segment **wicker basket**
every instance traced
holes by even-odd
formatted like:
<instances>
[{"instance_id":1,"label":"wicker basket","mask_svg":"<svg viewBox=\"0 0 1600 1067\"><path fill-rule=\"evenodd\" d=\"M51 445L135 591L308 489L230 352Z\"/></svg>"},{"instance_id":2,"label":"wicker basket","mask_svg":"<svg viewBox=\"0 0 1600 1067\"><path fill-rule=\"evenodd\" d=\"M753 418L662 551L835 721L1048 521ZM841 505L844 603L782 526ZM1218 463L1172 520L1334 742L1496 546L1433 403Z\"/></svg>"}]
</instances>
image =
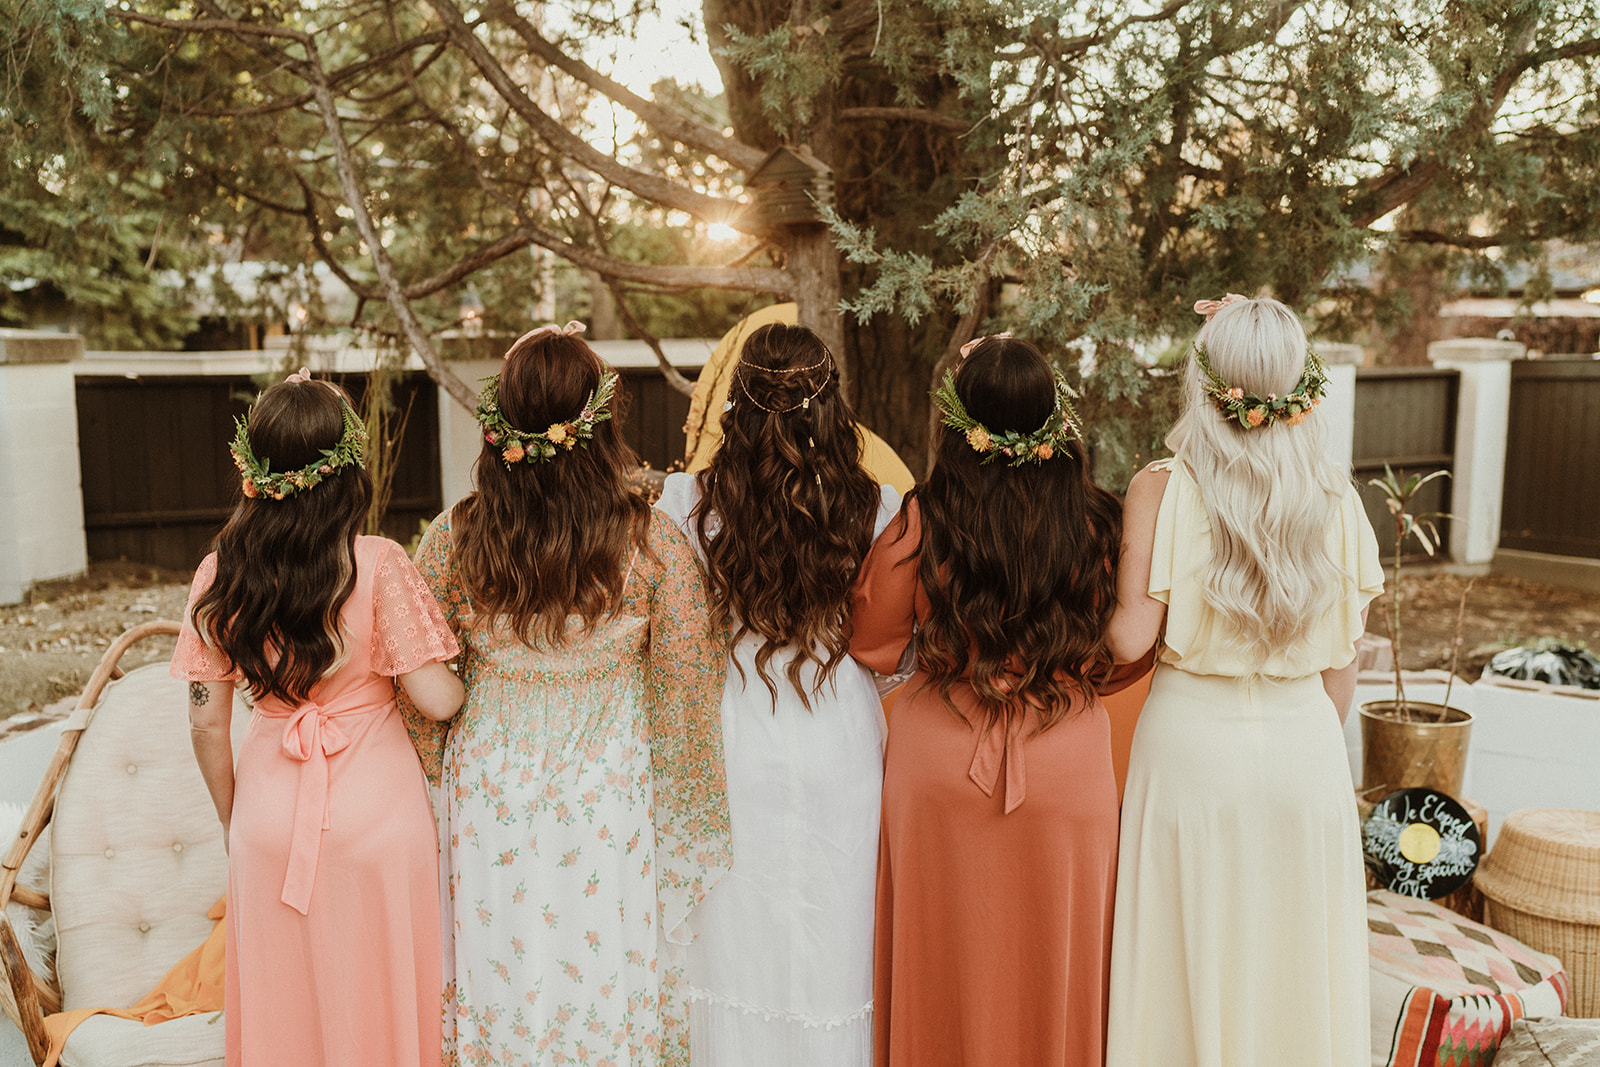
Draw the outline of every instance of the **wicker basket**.
<instances>
[{"instance_id":1,"label":"wicker basket","mask_svg":"<svg viewBox=\"0 0 1600 1067\"><path fill-rule=\"evenodd\" d=\"M1566 1009L1569 1016L1600 1017L1600 812L1559 809L1525 809L1508 815L1499 830L1497 842L1476 873L1475 883L1485 898L1486 923L1563 962L1571 982L1572 994Z\"/></svg>"}]
</instances>

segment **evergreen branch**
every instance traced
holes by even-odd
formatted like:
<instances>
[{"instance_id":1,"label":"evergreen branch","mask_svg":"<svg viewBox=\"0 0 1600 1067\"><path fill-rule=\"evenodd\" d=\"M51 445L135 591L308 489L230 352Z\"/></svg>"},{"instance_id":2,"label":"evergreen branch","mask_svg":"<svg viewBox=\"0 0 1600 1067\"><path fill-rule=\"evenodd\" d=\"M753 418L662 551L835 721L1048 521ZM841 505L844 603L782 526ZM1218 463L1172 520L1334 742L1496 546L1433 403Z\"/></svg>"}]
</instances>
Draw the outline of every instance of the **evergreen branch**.
<instances>
[{"instance_id":1,"label":"evergreen branch","mask_svg":"<svg viewBox=\"0 0 1600 1067\"><path fill-rule=\"evenodd\" d=\"M1455 234L1426 229L1410 229L1394 231L1406 243L1444 246L1472 250L1480 250L1498 247L1513 243L1529 242L1538 243L1551 239L1536 227L1526 232L1504 232L1487 235Z\"/></svg>"},{"instance_id":2,"label":"evergreen branch","mask_svg":"<svg viewBox=\"0 0 1600 1067\"><path fill-rule=\"evenodd\" d=\"M837 118L842 121L882 119L889 121L913 121L965 133L971 126L966 121L930 109L905 107L862 107L844 108L838 112Z\"/></svg>"},{"instance_id":3,"label":"evergreen branch","mask_svg":"<svg viewBox=\"0 0 1600 1067\"><path fill-rule=\"evenodd\" d=\"M1524 54L1508 73L1513 73L1514 77L1552 62L1569 59L1590 57L1600 55L1600 38L1588 38L1558 47L1538 50Z\"/></svg>"},{"instance_id":4,"label":"evergreen branch","mask_svg":"<svg viewBox=\"0 0 1600 1067\"><path fill-rule=\"evenodd\" d=\"M1419 164L1397 163L1371 179L1355 184L1347 198L1352 225L1365 228L1395 209L1409 203L1424 192L1447 171L1448 167L1437 148ZM1518 16L1518 23L1508 28L1509 51L1515 56L1492 81L1485 96L1474 105L1458 125L1441 136L1442 141L1474 142L1487 132L1519 77L1547 60L1538 57L1565 49L1529 51L1537 26L1538 10L1530 6Z\"/></svg>"},{"instance_id":5,"label":"evergreen branch","mask_svg":"<svg viewBox=\"0 0 1600 1067\"><path fill-rule=\"evenodd\" d=\"M476 408L478 398L466 383L444 366L438 352L401 288L390 257L367 207L364 192L359 183L344 130L314 42L305 41L308 54L308 72L321 116L333 146L336 167L346 202L351 209L381 283L384 298L401 324L408 340L435 382L469 411Z\"/></svg>"},{"instance_id":6,"label":"evergreen branch","mask_svg":"<svg viewBox=\"0 0 1600 1067\"><path fill-rule=\"evenodd\" d=\"M225 32L240 36L258 36L291 40L308 47L311 45L311 36L301 31L226 18L169 19L129 9L115 8L110 13L124 21L146 24L183 33Z\"/></svg>"},{"instance_id":7,"label":"evergreen branch","mask_svg":"<svg viewBox=\"0 0 1600 1067\"><path fill-rule=\"evenodd\" d=\"M658 337L648 331L633 313L628 304L626 290L615 278L603 276L603 280L612 294L618 313L627 329L639 339L644 341L654 354L660 371L670 387L682 395L692 396L696 384L690 381L672 365L665 354Z\"/></svg>"},{"instance_id":8,"label":"evergreen branch","mask_svg":"<svg viewBox=\"0 0 1600 1067\"><path fill-rule=\"evenodd\" d=\"M527 46L531 54L626 108L660 133L689 147L710 153L746 171L755 170L766 156L765 152L725 135L720 131L637 95L625 86L602 74L586 63L568 55L546 38L506 0L492 0L486 11L510 27Z\"/></svg>"},{"instance_id":9,"label":"evergreen branch","mask_svg":"<svg viewBox=\"0 0 1600 1067\"><path fill-rule=\"evenodd\" d=\"M661 206L680 209L702 221L721 222L759 236L763 231L736 202L704 194L651 173L636 170L599 151L540 108L487 49L450 0L429 0L430 5L445 23L453 39L496 92L539 137L574 165L583 167L613 183Z\"/></svg>"}]
</instances>

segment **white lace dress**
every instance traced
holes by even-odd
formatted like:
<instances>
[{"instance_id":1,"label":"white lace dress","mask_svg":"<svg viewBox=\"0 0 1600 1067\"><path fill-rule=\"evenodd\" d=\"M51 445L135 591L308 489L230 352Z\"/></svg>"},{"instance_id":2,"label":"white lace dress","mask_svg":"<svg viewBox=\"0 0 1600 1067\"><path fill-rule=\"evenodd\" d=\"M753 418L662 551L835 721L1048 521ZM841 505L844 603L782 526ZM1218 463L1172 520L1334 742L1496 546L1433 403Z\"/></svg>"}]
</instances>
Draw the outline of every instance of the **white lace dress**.
<instances>
[{"instance_id":1,"label":"white lace dress","mask_svg":"<svg viewBox=\"0 0 1600 1067\"><path fill-rule=\"evenodd\" d=\"M733 841L733 867L688 919L696 938L683 953L693 1067L868 1067L872 1061L872 959L883 741L882 708L871 674L851 659L841 664L831 684L812 697L810 712L782 678L794 653L781 650L769 663L770 676L780 680L776 704L753 665L762 641L749 635L734 647L721 707ZM657 507L679 525L698 554L702 550L691 514L701 495L695 475L669 475ZM897 492L884 486L873 532L880 533L900 506Z\"/></svg>"}]
</instances>

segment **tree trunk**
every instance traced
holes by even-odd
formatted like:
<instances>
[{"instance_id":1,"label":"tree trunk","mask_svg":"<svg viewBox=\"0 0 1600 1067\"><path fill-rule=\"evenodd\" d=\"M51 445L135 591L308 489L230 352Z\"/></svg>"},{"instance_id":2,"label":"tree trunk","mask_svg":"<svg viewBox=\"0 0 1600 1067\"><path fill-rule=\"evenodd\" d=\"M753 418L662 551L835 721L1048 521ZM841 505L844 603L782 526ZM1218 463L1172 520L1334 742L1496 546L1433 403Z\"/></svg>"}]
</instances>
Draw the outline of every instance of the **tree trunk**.
<instances>
[{"instance_id":1,"label":"tree trunk","mask_svg":"<svg viewBox=\"0 0 1600 1067\"><path fill-rule=\"evenodd\" d=\"M615 300L604 279L596 271L585 271L591 302L591 310L588 336L592 341L620 340L624 335L619 319Z\"/></svg>"},{"instance_id":2,"label":"tree trunk","mask_svg":"<svg viewBox=\"0 0 1600 1067\"><path fill-rule=\"evenodd\" d=\"M843 325L838 308L841 293L838 254L828 230L820 225L793 229L785 243L786 269L794 278L799 323L812 329L821 337L834 357L841 377L841 384L847 398L853 394L853 363L846 345Z\"/></svg>"}]
</instances>

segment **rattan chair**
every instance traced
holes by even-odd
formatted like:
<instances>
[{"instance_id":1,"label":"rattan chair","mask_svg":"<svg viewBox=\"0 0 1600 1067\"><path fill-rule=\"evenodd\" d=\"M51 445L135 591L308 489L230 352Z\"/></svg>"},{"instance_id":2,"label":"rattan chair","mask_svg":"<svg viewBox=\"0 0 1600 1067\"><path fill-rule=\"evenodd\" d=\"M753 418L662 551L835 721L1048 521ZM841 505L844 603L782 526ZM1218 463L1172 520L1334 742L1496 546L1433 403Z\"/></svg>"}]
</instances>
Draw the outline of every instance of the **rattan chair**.
<instances>
[{"instance_id":1,"label":"rattan chair","mask_svg":"<svg viewBox=\"0 0 1600 1067\"><path fill-rule=\"evenodd\" d=\"M207 911L226 892L227 864L221 830L192 754L185 684L169 677L164 661L121 673L117 661L133 643L155 634L177 634L178 624L158 620L131 629L110 646L84 691L14 840L0 862L0 976L12 995L6 1008L25 1036L36 1063L42 1063L48 1046L42 1020L49 1011L133 1005L212 931ZM73 1031L60 1060L67 1067L131 1067L148 1064L184 1067L224 1063L224 1031L220 1013L182 1018L154 1026L102 1015L93 1017ZM51 913L58 930L53 982L31 972L4 911L9 901ZM17 881L32 848L47 840L50 850L49 889ZM236 742L244 734L238 702L233 733Z\"/></svg>"}]
</instances>

